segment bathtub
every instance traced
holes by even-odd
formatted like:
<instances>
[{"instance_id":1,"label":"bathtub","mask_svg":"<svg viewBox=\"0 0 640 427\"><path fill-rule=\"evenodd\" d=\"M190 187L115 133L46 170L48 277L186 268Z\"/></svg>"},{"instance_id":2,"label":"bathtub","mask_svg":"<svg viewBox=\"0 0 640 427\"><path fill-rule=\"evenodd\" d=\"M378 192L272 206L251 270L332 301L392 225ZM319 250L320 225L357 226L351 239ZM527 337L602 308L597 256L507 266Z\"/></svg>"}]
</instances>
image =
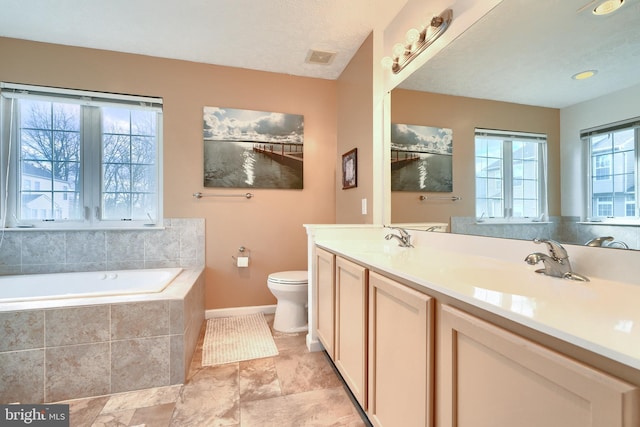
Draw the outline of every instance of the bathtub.
<instances>
[{"instance_id":1,"label":"bathtub","mask_svg":"<svg viewBox=\"0 0 640 427\"><path fill-rule=\"evenodd\" d=\"M13 302L62 299L85 298L124 295L161 293L180 273L183 268L166 268L162 269L149 269L110 271L20 275L12 276L0 276L0 304Z\"/></svg>"},{"instance_id":2,"label":"bathtub","mask_svg":"<svg viewBox=\"0 0 640 427\"><path fill-rule=\"evenodd\" d=\"M204 267L73 273L59 273L0 277L0 373L0 404L15 402L44 403L184 383L204 318Z\"/></svg>"}]
</instances>

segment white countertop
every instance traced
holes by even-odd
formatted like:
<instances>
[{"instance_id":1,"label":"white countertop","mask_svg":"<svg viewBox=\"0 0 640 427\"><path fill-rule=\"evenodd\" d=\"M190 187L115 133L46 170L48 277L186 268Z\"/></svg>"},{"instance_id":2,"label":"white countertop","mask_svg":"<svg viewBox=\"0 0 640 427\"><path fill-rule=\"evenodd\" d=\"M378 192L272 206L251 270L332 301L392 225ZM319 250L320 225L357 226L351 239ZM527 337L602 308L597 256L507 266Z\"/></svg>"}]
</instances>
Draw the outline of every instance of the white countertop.
<instances>
[{"instance_id":1,"label":"white countertop","mask_svg":"<svg viewBox=\"0 0 640 427\"><path fill-rule=\"evenodd\" d=\"M384 271L423 287L451 297L606 357L636 369L640 369L640 286L592 277L590 282L581 282L544 276L534 272L542 265L530 266L523 261L518 263L426 245L418 245L414 248L400 248L392 241L327 239L318 238L314 243L335 253L343 255L372 268ZM523 260L527 253L521 253L517 258Z\"/></svg>"}]
</instances>

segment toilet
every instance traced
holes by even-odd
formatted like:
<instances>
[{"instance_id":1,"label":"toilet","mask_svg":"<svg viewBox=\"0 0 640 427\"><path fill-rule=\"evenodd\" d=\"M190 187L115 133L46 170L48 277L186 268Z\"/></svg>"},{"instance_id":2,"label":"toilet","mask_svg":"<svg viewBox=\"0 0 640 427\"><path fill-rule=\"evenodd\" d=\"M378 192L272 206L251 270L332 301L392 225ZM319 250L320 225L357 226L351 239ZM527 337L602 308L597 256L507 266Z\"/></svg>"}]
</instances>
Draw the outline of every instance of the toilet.
<instances>
[{"instance_id":1,"label":"toilet","mask_svg":"<svg viewBox=\"0 0 640 427\"><path fill-rule=\"evenodd\" d=\"M308 271L283 271L270 274L268 277L268 287L271 292L277 299L277 303L273 327L277 331L290 333L308 331L307 305L308 285Z\"/></svg>"}]
</instances>

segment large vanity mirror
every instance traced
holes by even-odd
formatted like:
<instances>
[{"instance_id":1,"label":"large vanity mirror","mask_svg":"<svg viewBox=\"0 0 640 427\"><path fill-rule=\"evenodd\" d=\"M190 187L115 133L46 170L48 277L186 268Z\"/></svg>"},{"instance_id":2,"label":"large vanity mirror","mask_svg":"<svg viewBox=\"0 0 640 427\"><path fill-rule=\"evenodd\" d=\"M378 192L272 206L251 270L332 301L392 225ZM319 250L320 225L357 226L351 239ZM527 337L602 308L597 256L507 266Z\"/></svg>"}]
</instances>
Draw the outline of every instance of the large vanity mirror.
<instances>
[{"instance_id":1,"label":"large vanity mirror","mask_svg":"<svg viewBox=\"0 0 640 427\"><path fill-rule=\"evenodd\" d=\"M637 28L640 17L640 0L614 0L623 6L609 15L597 16L592 10L604 1L566 0L559 2L538 2L526 0L504 0L492 10L391 91L391 123L451 129L452 133L452 192L390 191L391 223L449 223L451 232L520 239L549 238L572 244L584 244L598 237L614 237L603 246L640 249L640 226L630 221L624 225L589 221L587 172L591 161L580 132L640 117L640 32ZM477 129L484 129L546 135L546 202L544 216L501 222L476 213L476 161L475 134ZM421 167L422 180L437 172L429 170L428 160ZM584 79L573 78L578 72L595 71L594 77ZM626 189L634 192L639 180L637 172ZM636 221L639 209L636 201L635 209Z\"/></svg>"}]
</instances>

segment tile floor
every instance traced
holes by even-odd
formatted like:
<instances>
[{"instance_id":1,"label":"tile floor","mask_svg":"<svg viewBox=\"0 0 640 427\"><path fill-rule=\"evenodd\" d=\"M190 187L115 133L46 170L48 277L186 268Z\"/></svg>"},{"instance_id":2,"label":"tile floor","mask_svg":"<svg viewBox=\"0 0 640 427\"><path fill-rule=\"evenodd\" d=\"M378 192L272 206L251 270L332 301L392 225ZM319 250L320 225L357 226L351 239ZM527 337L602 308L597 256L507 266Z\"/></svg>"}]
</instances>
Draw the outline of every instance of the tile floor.
<instances>
[{"instance_id":1,"label":"tile floor","mask_svg":"<svg viewBox=\"0 0 640 427\"><path fill-rule=\"evenodd\" d=\"M188 379L185 384L62 402L70 405L70 426L75 427L86 426L207 427L221 426L240 427L261 427L340 426L357 427L370 425L361 416L324 352L309 353L304 342L306 333L288 334L272 331L279 352L278 356L203 368L201 362L204 327L191 365ZM273 324L273 315L266 315L269 326Z\"/></svg>"}]
</instances>

